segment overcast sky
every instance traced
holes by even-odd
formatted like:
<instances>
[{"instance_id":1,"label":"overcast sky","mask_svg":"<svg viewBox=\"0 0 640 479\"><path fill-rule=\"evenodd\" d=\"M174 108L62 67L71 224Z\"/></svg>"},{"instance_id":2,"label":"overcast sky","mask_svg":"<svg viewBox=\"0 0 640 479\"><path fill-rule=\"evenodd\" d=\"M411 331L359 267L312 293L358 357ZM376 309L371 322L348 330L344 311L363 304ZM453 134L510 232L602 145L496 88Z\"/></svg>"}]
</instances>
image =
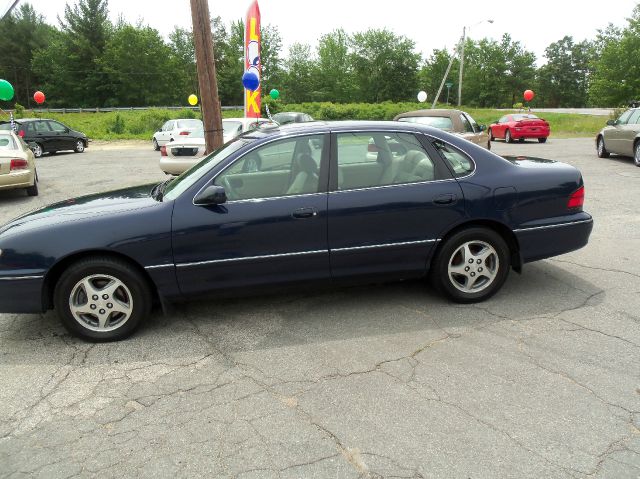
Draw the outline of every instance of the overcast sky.
<instances>
[{"instance_id":1,"label":"overcast sky","mask_svg":"<svg viewBox=\"0 0 640 479\"><path fill-rule=\"evenodd\" d=\"M315 3L297 0L259 0L263 24L277 25L281 34L285 49L294 42L308 43L315 46L320 35L340 27L351 33L372 28L386 28L415 40L417 50L427 57L434 48L447 48L451 51L461 35L463 26L471 26L468 35L477 39L485 37L499 39L505 32L537 55L540 64L546 45L570 34L576 41L595 38L597 29L606 27L610 23L621 26L625 24L638 0L609 0L599 3L582 0L537 0L533 2L503 2L472 0L437 1L421 0L321 0ZM175 25L190 28L191 24L189 0L109 0L110 17L115 20L121 13L131 24L140 20L158 30L166 37ZM227 21L244 17L251 0L209 0L211 16L220 16ZM32 5L52 23L57 24L57 15L63 16L65 3L76 3L72 0L31 0ZM493 25L486 22L472 26L485 19L494 19ZM0 0L1 5L11 0Z\"/></svg>"}]
</instances>

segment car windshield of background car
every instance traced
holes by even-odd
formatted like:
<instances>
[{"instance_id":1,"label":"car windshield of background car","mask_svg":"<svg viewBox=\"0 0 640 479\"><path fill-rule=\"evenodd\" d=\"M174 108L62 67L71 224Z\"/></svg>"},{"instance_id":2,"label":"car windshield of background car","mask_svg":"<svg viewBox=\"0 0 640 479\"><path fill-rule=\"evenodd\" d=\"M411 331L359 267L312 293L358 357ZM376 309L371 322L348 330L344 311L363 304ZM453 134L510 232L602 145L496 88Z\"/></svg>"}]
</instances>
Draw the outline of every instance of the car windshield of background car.
<instances>
[{"instance_id":1,"label":"car windshield of background car","mask_svg":"<svg viewBox=\"0 0 640 479\"><path fill-rule=\"evenodd\" d=\"M234 134L240 131L242 126L243 125L239 122L235 121L224 121L222 122L223 130L223 134L225 135Z\"/></svg>"},{"instance_id":2,"label":"car windshield of background car","mask_svg":"<svg viewBox=\"0 0 640 479\"><path fill-rule=\"evenodd\" d=\"M177 121L177 127L178 129L183 128L202 128L202 121L200 120L194 119L191 119L187 120L183 120Z\"/></svg>"},{"instance_id":3,"label":"car windshield of background car","mask_svg":"<svg viewBox=\"0 0 640 479\"><path fill-rule=\"evenodd\" d=\"M162 197L168 200L172 200L176 198L204 176L211 168L222 161L241 148L254 141L252 138L238 138L227 143L217 150L206 156L203 160L192 167L173 180L167 186Z\"/></svg>"},{"instance_id":4,"label":"car windshield of background car","mask_svg":"<svg viewBox=\"0 0 640 479\"><path fill-rule=\"evenodd\" d=\"M399 121L406 122L417 123L426 125L443 130L452 131L453 127L452 120L448 117L408 117L399 119Z\"/></svg>"}]
</instances>

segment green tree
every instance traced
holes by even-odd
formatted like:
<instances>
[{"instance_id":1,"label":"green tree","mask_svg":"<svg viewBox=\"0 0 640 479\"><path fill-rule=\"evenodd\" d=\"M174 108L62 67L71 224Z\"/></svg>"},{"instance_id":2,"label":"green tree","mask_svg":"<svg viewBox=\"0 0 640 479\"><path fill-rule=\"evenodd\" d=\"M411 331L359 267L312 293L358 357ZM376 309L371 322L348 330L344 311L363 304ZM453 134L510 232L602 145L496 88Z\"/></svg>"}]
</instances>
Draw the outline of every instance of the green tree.
<instances>
[{"instance_id":1,"label":"green tree","mask_svg":"<svg viewBox=\"0 0 640 479\"><path fill-rule=\"evenodd\" d=\"M29 3L25 3L0 23L0 50L2 54L0 61L0 77L5 79L12 83L15 91L15 96L12 102L16 102L29 107L34 103L32 97L34 91L41 88L41 79L31 71L30 65L36 51L43 48L51 41L55 31L52 27L46 24L43 16L38 14Z\"/></svg>"},{"instance_id":2,"label":"green tree","mask_svg":"<svg viewBox=\"0 0 640 479\"><path fill-rule=\"evenodd\" d=\"M317 48L317 69L314 74L321 99L336 102L347 102L354 99L355 85L351 62L349 46L351 41L350 37L343 29L337 29L321 37Z\"/></svg>"},{"instance_id":3,"label":"green tree","mask_svg":"<svg viewBox=\"0 0 640 479\"><path fill-rule=\"evenodd\" d=\"M589 86L589 97L590 103L596 106L623 106L630 100L640 98L640 4L633 9L632 17L628 19L628 24L624 29L620 30L611 27L600 34L596 42L597 53L592 64L593 70Z\"/></svg>"},{"instance_id":4,"label":"green tree","mask_svg":"<svg viewBox=\"0 0 640 479\"><path fill-rule=\"evenodd\" d=\"M311 53L311 48L308 44L295 43L290 46L288 57L284 63L286 73L283 81L284 83L283 99L287 102L298 103L312 100L314 95L315 85L313 74L316 69L314 60Z\"/></svg>"},{"instance_id":5,"label":"green tree","mask_svg":"<svg viewBox=\"0 0 640 479\"><path fill-rule=\"evenodd\" d=\"M430 56L423 63L418 74L418 81L419 89L428 92L429 96L429 102L433 102L433 96L436 95L451 59L451 54L445 49L435 49ZM455 58L446 80L454 84L450 89L449 94L449 102L452 103L457 97L457 89L459 61ZM447 88L443 85L443 89L437 102L444 103L447 101Z\"/></svg>"},{"instance_id":6,"label":"green tree","mask_svg":"<svg viewBox=\"0 0 640 479\"><path fill-rule=\"evenodd\" d=\"M166 66L171 63L172 57L171 47L165 44L158 31L150 27L137 27L125 24L117 28L111 36L98 63L113 94L106 104L110 105L144 106L165 105L172 103L181 103L188 93L184 91L177 91L174 85L174 72Z\"/></svg>"},{"instance_id":7,"label":"green tree","mask_svg":"<svg viewBox=\"0 0 640 479\"><path fill-rule=\"evenodd\" d=\"M537 95L544 105L550 107L583 107L587 105L589 69L592 48L590 43L586 41L574 43L572 36L565 36L560 40L549 45L545 51L547 63L538 69L538 82Z\"/></svg>"},{"instance_id":8,"label":"green tree","mask_svg":"<svg viewBox=\"0 0 640 479\"><path fill-rule=\"evenodd\" d=\"M417 75L420 56L415 50L415 43L406 37L397 35L386 29L371 29L364 32L353 35L351 44L352 48L351 63L355 81L358 87L358 99L367 102L376 102L388 100L395 101L412 99L416 93L418 81Z\"/></svg>"}]
</instances>

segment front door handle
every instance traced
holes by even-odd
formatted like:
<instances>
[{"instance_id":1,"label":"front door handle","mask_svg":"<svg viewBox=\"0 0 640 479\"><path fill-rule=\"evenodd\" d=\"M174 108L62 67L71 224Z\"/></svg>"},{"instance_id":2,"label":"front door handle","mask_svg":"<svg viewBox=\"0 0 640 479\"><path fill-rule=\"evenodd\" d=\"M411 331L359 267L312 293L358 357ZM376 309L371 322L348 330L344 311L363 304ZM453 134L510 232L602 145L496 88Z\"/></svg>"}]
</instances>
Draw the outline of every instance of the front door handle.
<instances>
[{"instance_id":1,"label":"front door handle","mask_svg":"<svg viewBox=\"0 0 640 479\"><path fill-rule=\"evenodd\" d=\"M444 194L437 196L433 199L433 203L437 205L448 205L454 203L456 200L456 195L454 194Z\"/></svg>"},{"instance_id":2,"label":"front door handle","mask_svg":"<svg viewBox=\"0 0 640 479\"><path fill-rule=\"evenodd\" d=\"M317 216L318 212L315 208L299 208L301 209L296 209L292 214L293 217L297 219L301 219L310 218Z\"/></svg>"}]
</instances>

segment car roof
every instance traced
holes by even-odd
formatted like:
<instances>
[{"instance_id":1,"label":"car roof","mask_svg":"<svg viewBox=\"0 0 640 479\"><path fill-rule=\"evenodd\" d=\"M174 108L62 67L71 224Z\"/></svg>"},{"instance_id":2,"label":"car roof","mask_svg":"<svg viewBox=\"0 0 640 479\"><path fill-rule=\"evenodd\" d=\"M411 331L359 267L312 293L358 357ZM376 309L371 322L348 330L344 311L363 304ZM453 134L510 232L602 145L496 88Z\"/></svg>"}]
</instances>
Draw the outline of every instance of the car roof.
<instances>
[{"instance_id":1,"label":"car roof","mask_svg":"<svg viewBox=\"0 0 640 479\"><path fill-rule=\"evenodd\" d=\"M442 116L451 117L463 113L461 110L453 109L423 109L421 110L416 110L402 113L395 116L394 121L400 118L415 117L444 117Z\"/></svg>"}]
</instances>

